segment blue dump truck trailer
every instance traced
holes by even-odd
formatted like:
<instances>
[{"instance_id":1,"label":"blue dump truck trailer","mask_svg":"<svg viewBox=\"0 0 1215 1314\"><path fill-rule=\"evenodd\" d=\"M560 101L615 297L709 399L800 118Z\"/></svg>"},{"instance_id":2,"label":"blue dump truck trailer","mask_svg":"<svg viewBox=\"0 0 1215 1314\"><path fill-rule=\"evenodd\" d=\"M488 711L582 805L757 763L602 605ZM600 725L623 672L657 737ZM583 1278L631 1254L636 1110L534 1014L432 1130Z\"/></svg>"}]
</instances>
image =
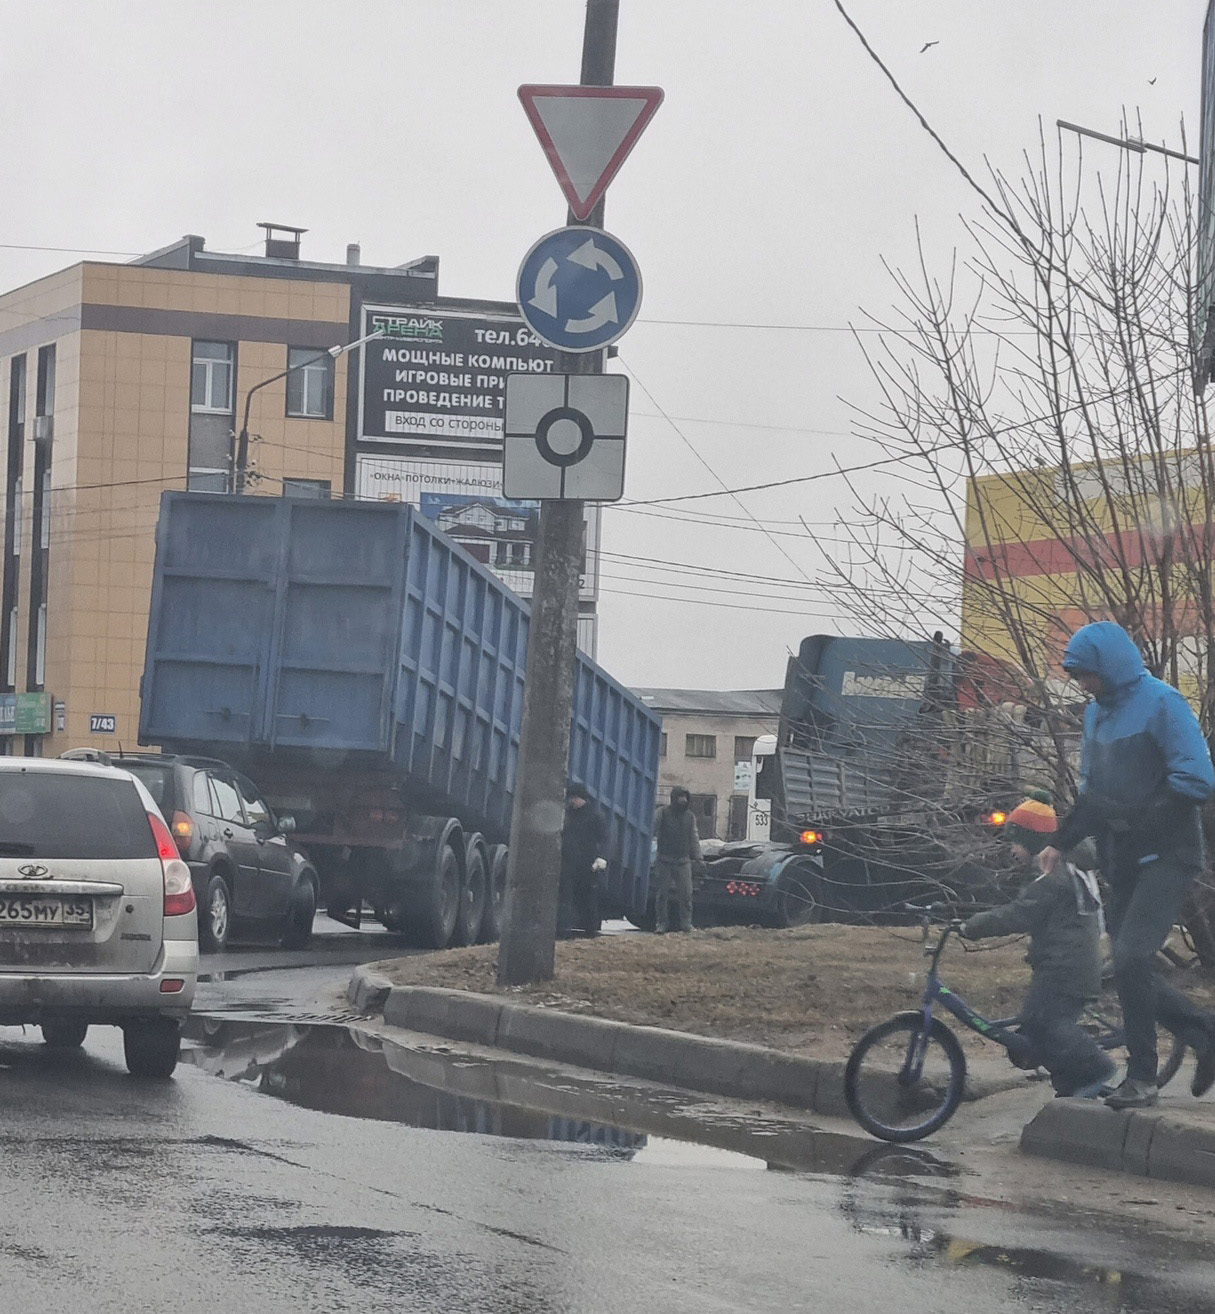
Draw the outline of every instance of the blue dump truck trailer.
<instances>
[{"instance_id":1,"label":"blue dump truck trailer","mask_svg":"<svg viewBox=\"0 0 1215 1314\"><path fill-rule=\"evenodd\" d=\"M355 926L367 911L417 945L434 948L496 938L500 923L521 722L529 619L528 605L414 508L397 504L168 493L162 498L141 705L140 742L174 752L225 759L257 782L280 817L290 817L319 874L321 900L331 915ZM646 908L661 721L601 667L578 654L569 769L606 820L610 847L603 902L607 914L638 916Z\"/></svg>"},{"instance_id":2,"label":"blue dump truck trailer","mask_svg":"<svg viewBox=\"0 0 1215 1314\"><path fill-rule=\"evenodd\" d=\"M943 640L922 641L817 635L806 638L789 659L777 732L758 741L751 769L747 840L705 846L706 870L697 892L698 915L740 915L786 927L828 917L886 914L905 900L940 888L942 872L952 861L931 834L927 817L941 796L941 761L949 755L943 720L957 709L955 657Z\"/></svg>"}]
</instances>

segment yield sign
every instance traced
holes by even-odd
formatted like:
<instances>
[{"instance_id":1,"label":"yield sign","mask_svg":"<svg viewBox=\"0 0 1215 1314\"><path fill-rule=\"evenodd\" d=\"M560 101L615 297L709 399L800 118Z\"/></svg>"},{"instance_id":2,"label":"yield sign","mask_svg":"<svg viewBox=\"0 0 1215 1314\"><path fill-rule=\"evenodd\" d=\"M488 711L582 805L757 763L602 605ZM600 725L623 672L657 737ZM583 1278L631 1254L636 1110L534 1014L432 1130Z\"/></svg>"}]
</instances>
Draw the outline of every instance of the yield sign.
<instances>
[{"instance_id":1,"label":"yield sign","mask_svg":"<svg viewBox=\"0 0 1215 1314\"><path fill-rule=\"evenodd\" d=\"M663 90L659 87L522 85L517 92L576 219L586 221L663 100Z\"/></svg>"}]
</instances>

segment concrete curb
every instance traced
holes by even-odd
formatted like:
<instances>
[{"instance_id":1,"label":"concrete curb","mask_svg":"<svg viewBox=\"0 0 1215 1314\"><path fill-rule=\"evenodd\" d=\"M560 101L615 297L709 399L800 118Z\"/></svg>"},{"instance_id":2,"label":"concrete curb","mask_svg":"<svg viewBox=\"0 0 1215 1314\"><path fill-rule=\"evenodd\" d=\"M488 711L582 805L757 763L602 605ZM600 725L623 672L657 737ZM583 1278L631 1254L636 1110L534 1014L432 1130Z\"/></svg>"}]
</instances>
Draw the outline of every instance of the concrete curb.
<instances>
[{"instance_id":1,"label":"concrete curb","mask_svg":"<svg viewBox=\"0 0 1215 1314\"><path fill-rule=\"evenodd\" d=\"M386 978L366 968L360 967L353 974L347 990L347 999L354 1011L363 1014L382 1013L393 988L391 982Z\"/></svg>"},{"instance_id":2,"label":"concrete curb","mask_svg":"<svg viewBox=\"0 0 1215 1314\"><path fill-rule=\"evenodd\" d=\"M1055 1100L1047 1103L1022 1132L1021 1147L1024 1153L1151 1178L1215 1188L1215 1124L1159 1109L1114 1111L1093 1100Z\"/></svg>"},{"instance_id":3,"label":"concrete curb","mask_svg":"<svg viewBox=\"0 0 1215 1314\"><path fill-rule=\"evenodd\" d=\"M716 1039L683 1032L576 1015L459 990L417 986L393 986L363 966L355 969L346 995L353 1008L365 1013L381 1012L389 1025L628 1077L638 1078L739 1099L764 1101L835 1116L849 1116L844 1099L844 1062L798 1056L757 1045ZM966 1099L976 1099L1019 1084L1019 1076L1011 1072L1006 1081L968 1078Z\"/></svg>"}]
</instances>

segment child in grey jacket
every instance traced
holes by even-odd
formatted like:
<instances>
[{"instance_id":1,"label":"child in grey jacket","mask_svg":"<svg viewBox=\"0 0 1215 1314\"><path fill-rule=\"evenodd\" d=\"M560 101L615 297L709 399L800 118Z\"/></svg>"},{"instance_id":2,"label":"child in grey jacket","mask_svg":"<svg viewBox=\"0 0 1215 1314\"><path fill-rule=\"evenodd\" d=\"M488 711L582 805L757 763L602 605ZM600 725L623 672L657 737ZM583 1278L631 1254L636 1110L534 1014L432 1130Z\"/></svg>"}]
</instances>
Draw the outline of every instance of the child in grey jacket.
<instances>
[{"instance_id":1,"label":"child in grey jacket","mask_svg":"<svg viewBox=\"0 0 1215 1314\"><path fill-rule=\"evenodd\" d=\"M1032 970L1031 982L1022 1008L1020 1031L1032 1044L1035 1057L1049 1071L1056 1094L1095 1097L1114 1074L1117 1065L1077 1023L1085 1007L1099 995L1101 986L1101 901L1094 875L1069 862L1048 874L1035 876L1012 903L970 917L960 932L967 939L1027 933L1031 936L1028 957ZM1034 858L1052 839L1059 825L1047 793L1035 792L1008 815L1004 830L1014 856L1031 871Z\"/></svg>"}]
</instances>

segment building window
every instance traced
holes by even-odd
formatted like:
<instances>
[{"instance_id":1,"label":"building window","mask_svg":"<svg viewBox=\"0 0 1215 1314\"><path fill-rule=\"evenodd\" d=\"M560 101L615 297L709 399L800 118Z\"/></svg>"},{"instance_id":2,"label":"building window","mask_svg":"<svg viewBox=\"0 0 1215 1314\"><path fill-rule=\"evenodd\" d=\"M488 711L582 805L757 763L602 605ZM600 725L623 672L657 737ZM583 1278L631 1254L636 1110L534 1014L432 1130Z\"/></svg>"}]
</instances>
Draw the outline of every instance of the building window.
<instances>
[{"instance_id":1,"label":"building window","mask_svg":"<svg viewBox=\"0 0 1215 1314\"><path fill-rule=\"evenodd\" d=\"M56 349L54 344L39 348L37 367L36 390L36 416L53 416L55 405L56 375Z\"/></svg>"},{"instance_id":2,"label":"building window","mask_svg":"<svg viewBox=\"0 0 1215 1314\"><path fill-rule=\"evenodd\" d=\"M233 433L233 401L235 350L233 344L195 341L193 348L187 489L192 492L228 492L231 468Z\"/></svg>"},{"instance_id":3,"label":"building window","mask_svg":"<svg viewBox=\"0 0 1215 1314\"><path fill-rule=\"evenodd\" d=\"M283 497L306 500L325 500L331 498L331 481L302 479L283 479Z\"/></svg>"},{"instance_id":4,"label":"building window","mask_svg":"<svg viewBox=\"0 0 1215 1314\"><path fill-rule=\"evenodd\" d=\"M668 753L668 736L666 732L661 732L660 737L660 741L659 754L660 758L666 758Z\"/></svg>"},{"instance_id":5,"label":"building window","mask_svg":"<svg viewBox=\"0 0 1215 1314\"><path fill-rule=\"evenodd\" d=\"M231 415L233 407L234 348L232 344L196 341L193 345L193 356L191 390L191 409L196 413Z\"/></svg>"},{"instance_id":6,"label":"building window","mask_svg":"<svg viewBox=\"0 0 1215 1314\"><path fill-rule=\"evenodd\" d=\"M718 800L716 795L702 795L692 794L691 799L691 809L697 820L698 834L702 839L717 838L717 812Z\"/></svg>"},{"instance_id":7,"label":"building window","mask_svg":"<svg viewBox=\"0 0 1215 1314\"><path fill-rule=\"evenodd\" d=\"M8 632L8 657L6 675L6 682L11 690L16 687L17 664L18 614L18 606L13 606L9 611Z\"/></svg>"},{"instance_id":8,"label":"building window","mask_svg":"<svg viewBox=\"0 0 1215 1314\"><path fill-rule=\"evenodd\" d=\"M751 762L756 741L756 736L736 736L734 740L734 762Z\"/></svg>"},{"instance_id":9,"label":"building window","mask_svg":"<svg viewBox=\"0 0 1215 1314\"><path fill-rule=\"evenodd\" d=\"M286 413L288 417L331 419L333 406L334 359L328 352L318 353L315 348L289 347L288 352L288 373L286 381Z\"/></svg>"},{"instance_id":10,"label":"building window","mask_svg":"<svg viewBox=\"0 0 1215 1314\"><path fill-rule=\"evenodd\" d=\"M741 841L747 838L748 795L742 794L734 794L730 799L726 839L730 841Z\"/></svg>"},{"instance_id":11,"label":"building window","mask_svg":"<svg viewBox=\"0 0 1215 1314\"><path fill-rule=\"evenodd\" d=\"M49 550L50 545L51 505L51 471L49 466L42 472L42 485L41 524L40 545L43 550Z\"/></svg>"},{"instance_id":12,"label":"building window","mask_svg":"<svg viewBox=\"0 0 1215 1314\"><path fill-rule=\"evenodd\" d=\"M34 672L35 682L40 690L45 686L47 610L47 605L44 601L38 608L36 626L35 671Z\"/></svg>"},{"instance_id":13,"label":"building window","mask_svg":"<svg viewBox=\"0 0 1215 1314\"><path fill-rule=\"evenodd\" d=\"M708 735L688 734L686 737L685 752L688 758L716 759L716 736Z\"/></svg>"}]
</instances>

